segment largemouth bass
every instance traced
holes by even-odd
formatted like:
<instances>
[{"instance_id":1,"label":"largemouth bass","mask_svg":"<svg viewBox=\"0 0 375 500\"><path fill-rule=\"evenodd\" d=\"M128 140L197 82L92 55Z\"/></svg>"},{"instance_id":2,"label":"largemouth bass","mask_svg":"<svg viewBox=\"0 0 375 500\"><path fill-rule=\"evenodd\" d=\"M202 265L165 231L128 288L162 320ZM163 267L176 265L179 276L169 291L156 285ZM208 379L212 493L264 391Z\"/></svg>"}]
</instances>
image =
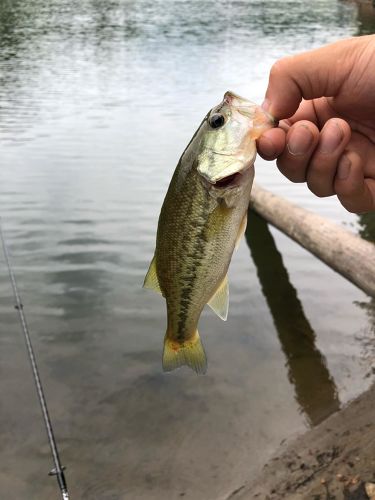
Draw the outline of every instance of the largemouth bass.
<instances>
[{"instance_id":1,"label":"largemouth bass","mask_svg":"<svg viewBox=\"0 0 375 500\"><path fill-rule=\"evenodd\" d=\"M274 125L271 117L258 106L230 92L226 92L223 101L207 114L179 160L162 206L158 224L155 253L144 282L144 287L157 291L165 297L167 308L167 328L164 341L163 366L166 372L186 364L198 373L205 373L207 365L206 357L197 328L198 321L205 304L209 305L221 319L227 320L229 294L227 272L233 252L246 230L247 214L254 174L254 163L256 155L256 139L267 129Z\"/></svg>"}]
</instances>

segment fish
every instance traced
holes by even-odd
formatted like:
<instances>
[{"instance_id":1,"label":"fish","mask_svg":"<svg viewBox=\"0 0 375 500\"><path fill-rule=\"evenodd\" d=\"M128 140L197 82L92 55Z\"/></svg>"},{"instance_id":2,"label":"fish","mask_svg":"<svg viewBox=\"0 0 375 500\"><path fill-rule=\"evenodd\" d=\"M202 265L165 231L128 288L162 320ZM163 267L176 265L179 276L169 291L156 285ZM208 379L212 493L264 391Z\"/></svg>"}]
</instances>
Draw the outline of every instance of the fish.
<instances>
[{"instance_id":1,"label":"fish","mask_svg":"<svg viewBox=\"0 0 375 500\"><path fill-rule=\"evenodd\" d=\"M221 103L210 110L205 117L182 154L173 175L160 211L157 231L155 252L144 281L143 287L159 292L166 299L167 313L167 325L164 341L162 364L164 371L171 371L185 364L199 374L206 373L207 359L197 328L198 322L204 307L207 303L222 320L226 320L228 315L229 293L227 273L234 249L237 248L246 228L247 214L254 175L254 163L256 156L256 139L266 130L274 126L273 118L259 106L227 90Z\"/></svg>"}]
</instances>

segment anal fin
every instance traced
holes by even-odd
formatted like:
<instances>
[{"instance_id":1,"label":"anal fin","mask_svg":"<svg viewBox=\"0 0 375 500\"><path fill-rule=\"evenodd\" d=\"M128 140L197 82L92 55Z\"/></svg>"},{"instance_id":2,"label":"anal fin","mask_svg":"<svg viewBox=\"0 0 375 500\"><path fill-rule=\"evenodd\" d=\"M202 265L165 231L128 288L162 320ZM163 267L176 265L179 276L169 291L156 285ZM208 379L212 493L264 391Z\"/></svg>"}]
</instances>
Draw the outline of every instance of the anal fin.
<instances>
[{"instance_id":1,"label":"anal fin","mask_svg":"<svg viewBox=\"0 0 375 500\"><path fill-rule=\"evenodd\" d=\"M229 292L228 279L226 275L216 291L209 301L208 304L211 308L221 319L225 321L227 320L229 304Z\"/></svg>"}]
</instances>

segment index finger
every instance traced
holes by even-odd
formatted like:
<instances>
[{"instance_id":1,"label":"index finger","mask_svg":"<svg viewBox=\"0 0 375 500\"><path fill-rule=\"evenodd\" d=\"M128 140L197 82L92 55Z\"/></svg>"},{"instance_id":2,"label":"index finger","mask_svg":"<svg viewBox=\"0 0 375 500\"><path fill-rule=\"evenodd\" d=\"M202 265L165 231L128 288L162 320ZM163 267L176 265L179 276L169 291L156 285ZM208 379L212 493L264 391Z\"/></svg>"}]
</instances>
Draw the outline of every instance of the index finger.
<instances>
[{"instance_id":1,"label":"index finger","mask_svg":"<svg viewBox=\"0 0 375 500\"><path fill-rule=\"evenodd\" d=\"M296 112L302 99L310 100L315 98L335 96L338 92L352 66L353 55L358 42L358 38L347 39L315 50L281 59L274 64L270 73L269 82L263 106L271 115L278 119L289 118Z\"/></svg>"}]
</instances>

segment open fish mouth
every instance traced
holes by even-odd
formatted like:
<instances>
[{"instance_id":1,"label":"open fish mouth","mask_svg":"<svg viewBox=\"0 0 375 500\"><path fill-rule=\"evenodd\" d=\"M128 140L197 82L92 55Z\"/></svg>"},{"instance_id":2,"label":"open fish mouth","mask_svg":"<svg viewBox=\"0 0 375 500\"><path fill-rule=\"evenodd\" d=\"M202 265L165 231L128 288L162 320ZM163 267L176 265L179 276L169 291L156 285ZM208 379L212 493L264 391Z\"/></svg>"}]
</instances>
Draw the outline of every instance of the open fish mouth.
<instances>
[{"instance_id":1,"label":"open fish mouth","mask_svg":"<svg viewBox=\"0 0 375 500\"><path fill-rule=\"evenodd\" d=\"M216 181L216 182L213 183L214 186L220 188L227 188L236 185L242 176L242 174L238 172L236 172Z\"/></svg>"}]
</instances>

